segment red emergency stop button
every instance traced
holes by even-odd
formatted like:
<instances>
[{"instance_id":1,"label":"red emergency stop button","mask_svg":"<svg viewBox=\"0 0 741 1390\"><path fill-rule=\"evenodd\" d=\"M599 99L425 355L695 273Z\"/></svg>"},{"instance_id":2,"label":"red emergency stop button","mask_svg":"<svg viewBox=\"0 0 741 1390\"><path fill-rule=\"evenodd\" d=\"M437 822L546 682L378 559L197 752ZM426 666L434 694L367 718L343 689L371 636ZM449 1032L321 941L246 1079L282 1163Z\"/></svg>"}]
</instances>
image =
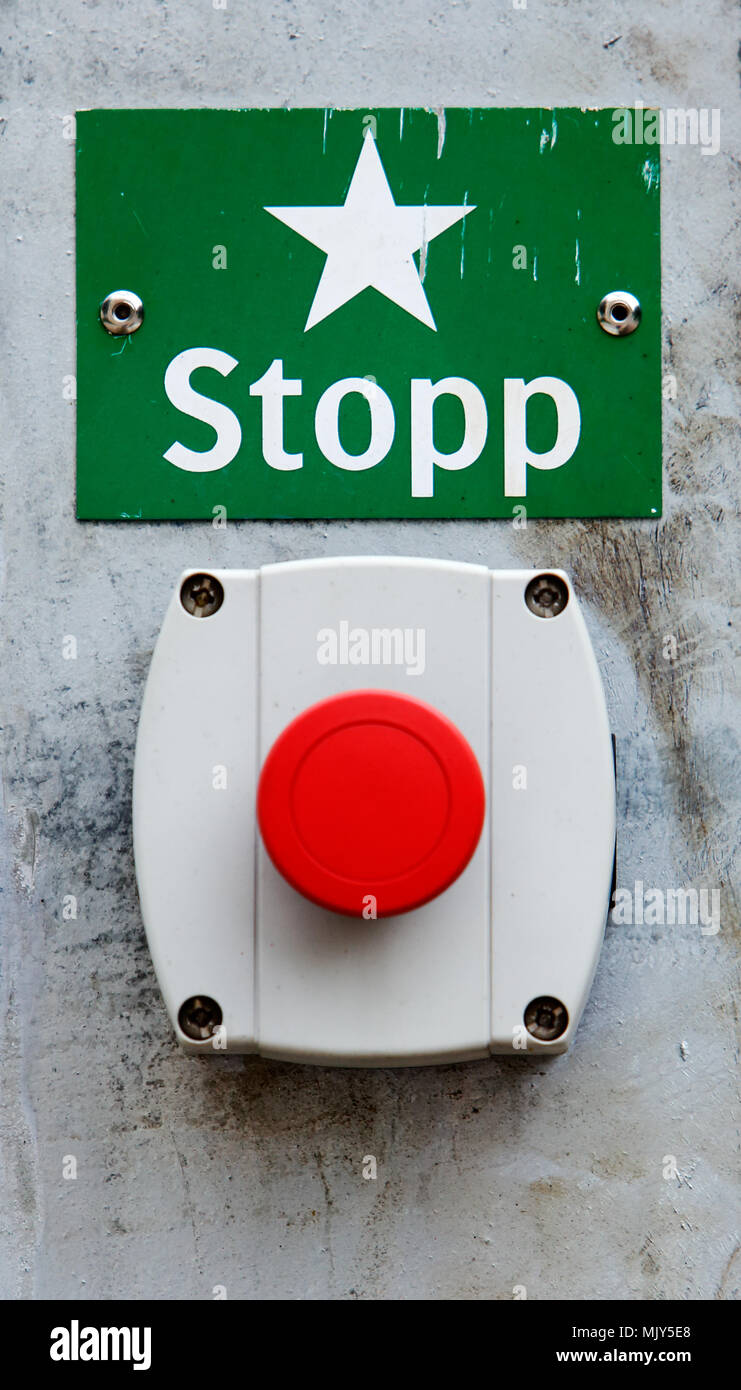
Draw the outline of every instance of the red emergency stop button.
<instances>
[{"instance_id":1,"label":"red emergency stop button","mask_svg":"<svg viewBox=\"0 0 741 1390\"><path fill-rule=\"evenodd\" d=\"M284 730L268 753L259 782L256 810L263 840L273 863L293 887L315 902L338 913L383 917L412 910L446 890L464 870L479 841L485 814L485 790L479 765L466 739L449 719L417 699L385 691L357 691L327 699L307 709Z\"/></svg>"}]
</instances>

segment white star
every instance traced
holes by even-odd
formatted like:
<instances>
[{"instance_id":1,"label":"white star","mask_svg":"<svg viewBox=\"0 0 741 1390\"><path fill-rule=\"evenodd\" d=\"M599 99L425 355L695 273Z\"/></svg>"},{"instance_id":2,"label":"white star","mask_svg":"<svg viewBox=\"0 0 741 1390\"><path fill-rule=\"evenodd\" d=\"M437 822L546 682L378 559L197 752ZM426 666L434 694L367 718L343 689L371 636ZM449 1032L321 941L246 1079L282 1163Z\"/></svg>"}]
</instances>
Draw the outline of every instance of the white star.
<instances>
[{"instance_id":1,"label":"white star","mask_svg":"<svg viewBox=\"0 0 741 1390\"><path fill-rule=\"evenodd\" d=\"M340 206L305 207L266 207L268 212L328 255L305 326L305 332L365 289L371 286L436 332L436 326L412 255L423 249L423 265L427 246L432 240L474 210L474 206L396 206L372 133L367 129L344 205Z\"/></svg>"}]
</instances>

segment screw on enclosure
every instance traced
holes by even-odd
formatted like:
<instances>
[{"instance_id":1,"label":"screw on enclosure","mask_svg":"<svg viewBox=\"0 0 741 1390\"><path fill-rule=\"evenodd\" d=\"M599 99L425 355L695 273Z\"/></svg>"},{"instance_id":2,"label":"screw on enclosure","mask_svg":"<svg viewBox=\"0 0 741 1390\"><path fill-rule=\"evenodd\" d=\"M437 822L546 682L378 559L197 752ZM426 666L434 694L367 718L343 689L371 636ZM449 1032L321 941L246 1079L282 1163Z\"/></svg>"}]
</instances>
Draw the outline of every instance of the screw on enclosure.
<instances>
[{"instance_id":1,"label":"screw on enclosure","mask_svg":"<svg viewBox=\"0 0 741 1390\"><path fill-rule=\"evenodd\" d=\"M613 291L604 296L597 309L597 320L603 331L614 336L625 336L635 331L641 321L641 306L639 300L627 291Z\"/></svg>"},{"instance_id":2,"label":"screw on enclosure","mask_svg":"<svg viewBox=\"0 0 741 1390\"><path fill-rule=\"evenodd\" d=\"M549 996L541 996L531 1001L524 1013L524 1021L529 1034L541 1041L554 1041L564 1033L568 1025L568 1013L564 1005L556 998Z\"/></svg>"},{"instance_id":3,"label":"screw on enclosure","mask_svg":"<svg viewBox=\"0 0 741 1390\"><path fill-rule=\"evenodd\" d=\"M189 614L198 618L205 618L213 615L221 606L224 600L224 589L219 580L213 576L203 573L198 573L188 577L183 583L180 593L181 603Z\"/></svg>"},{"instance_id":4,"label":"screw on enclosure","mask_svg":"<svg viewBox=\"0 0 741 1390\"><path fill-rule=\"evenodd\" d=\"M100 319L107 332L113 336L130 335L138 330L143 322L144 312L142 300L133 292L126 290L117 290L107 296L100 306Z\"/></svg>"},{"instance_id":5,"label":"screw on enclosure","mask_svg":"<svg viewBox=\"0 0 741 1390\"><path fill-rule=\"evenodd\" d=\"M182 1032L193 1040L204 1041L213 1037L223 1022L222 1010L216 1001L207 996L192 996L182 1005L178 1015L178 1022Z\"/></svg>"},{"instance_id":6,"label":"screw on enclosure","mask_svg":"<svg viewBox=\"0 0 741 1390\"><path fill-rule=\"evenodd\" d=\"M569 595L568 586L559 576L551 573L544 573L531 580L527 586L525 593L525 603L533 614L541 618L551 618L559 615L567 606Z\"/></svg>"}]
</instances>

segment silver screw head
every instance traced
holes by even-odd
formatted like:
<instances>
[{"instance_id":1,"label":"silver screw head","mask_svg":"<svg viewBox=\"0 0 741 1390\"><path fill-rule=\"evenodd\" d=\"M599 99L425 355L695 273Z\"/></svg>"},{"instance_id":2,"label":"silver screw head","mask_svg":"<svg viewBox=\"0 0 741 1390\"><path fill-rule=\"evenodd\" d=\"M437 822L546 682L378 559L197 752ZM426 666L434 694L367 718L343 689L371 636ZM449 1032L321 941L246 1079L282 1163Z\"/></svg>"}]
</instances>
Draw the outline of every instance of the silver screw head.
<instances>
[{"instance_id":1,"label":"silver screw head","mask_svg":"<svg viewBox=\"0 0 741 1390\"><path fill-rule=\"evenodd\" d=\"M560 576L550 573L543 573L532 579L527 586L525 593L526 605L535 616L542 618L552 618L558 616L567 606L569 595L568 587Z\"/></svg>"},{"instance_id":2,"label":"silver screw head","mask_svg":"<svg viewBox=\"0 0 741 1390\"><path fill-rule=\"evenodd\" d=\"M213 1037L222 1024L223 1018L222 1010L216 1001L207 996L193 996L184 1002L178 1014L178 1022L181 1030L188 1038L198 1041L204 1041Z\"/></svg>"},{"instance_id":3,"label":"silver screw head","mask_svg":"<svg viewBox=\"0 0 741 1390\"><path fill-rule=\"evenodd\" d=\"M113 336L129 335L137 331L143 322L144 310L142 300L133 292L126 290L117 290L107 296L100 305L100 319L107 332Z\"/></svg>"},{"instance_id":4,"label":"silver screw head","mask_svg":"<svg viewBox=\"0 0 741 1390\"><path fill-rule=\"evenodd\" d=\"M224 590L219 580L210 574L198 573L188 577L181 586L180 597L182 605L190 615L199 618L211 617L220 608L224 600Z\"/></svg>"},{"instance_id":5,"label":"silver screw head","mask_svg":"<svg viewBox=\"0 0 741 1390\"><path fill-rule=\"evenodd\" d=\"M532 1000L525 1011L524 1020L526 1028L532 1036L541 1041L554 1041L564 1033L568 1025L568 1013L564 1005L555 997L541 996Z\"/></svg>"},{"instance_id":6,"label":"silver screw head","mask_svg":"<svg viewBox=\"0 0 741 1390\"><path fill-rule=\"evenodd\" d=\"M597 320L603 331L614 336L625 336L635 331L641 321L641 306L639 300L627 291L613 291L604 296L597 308Z\"/></svg>"}]
</instances>

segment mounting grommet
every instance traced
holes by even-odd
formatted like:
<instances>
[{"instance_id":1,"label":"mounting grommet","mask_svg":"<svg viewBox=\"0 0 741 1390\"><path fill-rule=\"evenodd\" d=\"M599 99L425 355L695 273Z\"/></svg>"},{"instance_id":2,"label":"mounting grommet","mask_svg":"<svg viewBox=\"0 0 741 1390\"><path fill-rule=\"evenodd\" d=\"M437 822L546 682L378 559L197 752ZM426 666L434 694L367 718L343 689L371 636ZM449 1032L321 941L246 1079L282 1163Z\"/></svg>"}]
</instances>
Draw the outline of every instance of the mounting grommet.
<instances>
[{"instance_id":1,"label":"mounting grommet","mask_svg":"<svg viewBox=\"0 0 741 1390\"><path fill-rule=\"evenodd\" d=\"M144 311L142 300L133 292L126 290L117 290L107 296L100 306L100 320L107 332L113 336L130 335L138 331L143 321Z\"/></svg>"},{"instance_id":2,"label":"mounting grommet","mask_svg":"<svg viewBox=\"0 0 741 1390\"><path fill-rule=\"evenodd\" d=\"M639 300L627 291L613 291L604 296L597 308L597 320L603 331L614 336L625 336L635 331L641 320L641 306Z\"/></svg>"}]
</instances>

